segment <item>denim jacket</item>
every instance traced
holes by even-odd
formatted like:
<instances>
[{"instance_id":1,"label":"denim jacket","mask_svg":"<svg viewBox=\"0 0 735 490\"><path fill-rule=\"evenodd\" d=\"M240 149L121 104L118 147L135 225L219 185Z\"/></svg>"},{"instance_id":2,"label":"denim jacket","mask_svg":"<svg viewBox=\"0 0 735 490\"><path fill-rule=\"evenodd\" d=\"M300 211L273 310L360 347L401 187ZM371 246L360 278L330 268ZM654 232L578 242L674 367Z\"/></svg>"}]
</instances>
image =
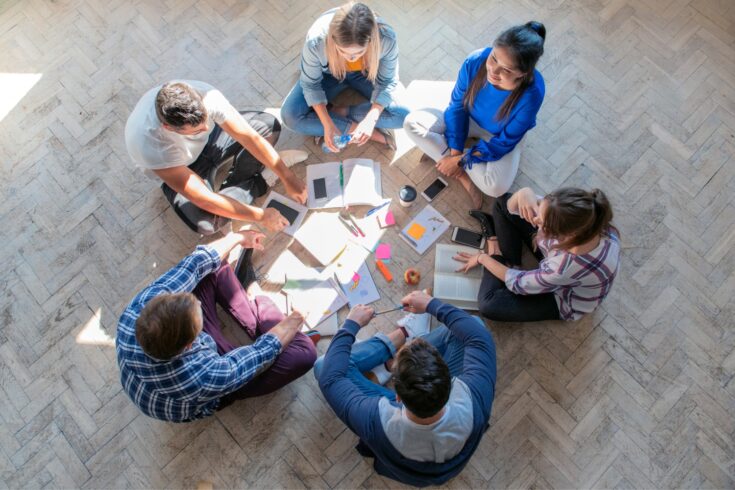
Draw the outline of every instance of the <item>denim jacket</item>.
<instances>
[{"instance_id":1,"label":"denim jacket","mask_svg":"<svg viewBox=\"0 0 735 490\"><path fill-rule=\"evenodd\" d=\"M329 25L337 9L333 9L322 14L310 28L302 51L300 81L306 102L310 106L328 102L321 84L324 73L330 73L326 53L326 38ZM393 99L392 95L396 88L399 79L398 70L398 49L395 31L378 17L381 47L381 54L379 62L379 68L370 102L378 104L384 107L388 106Z\"/></svg>"}]
</instances>

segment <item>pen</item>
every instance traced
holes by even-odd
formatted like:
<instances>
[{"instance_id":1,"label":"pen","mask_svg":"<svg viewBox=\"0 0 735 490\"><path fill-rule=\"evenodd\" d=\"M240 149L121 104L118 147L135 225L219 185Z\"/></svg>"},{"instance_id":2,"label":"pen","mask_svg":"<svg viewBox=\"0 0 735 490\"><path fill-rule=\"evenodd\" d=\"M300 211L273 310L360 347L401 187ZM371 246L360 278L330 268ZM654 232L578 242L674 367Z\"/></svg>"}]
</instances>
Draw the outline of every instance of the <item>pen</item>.
<instances>
[{"instance_id":1,"label":"pen","mask_svg":"<svg viewBox=\"0 0 735 490\"><path fill-rule=\"evenodd\" d=\"M366 216L370 216L390 203L390 201L388 201L380 205L369 210L366 214Z\"/></svg>"},{"instance_id":2,"label":"pen","mask_svg":"<svg viewBox=\"0 0 735 490\"><path fill-rule=\"evenodd\" d=\"M373 313L373 317L387 313L404 309L403 305L399 305L391 309L381 311Z\"/></svg>"},{"instance_id":3,"label":"pen","mask_svg":"<svg viewBox=\"0 0 735 490\"><path fill-rule=\"evenodd\" d=\"M358 233L356 231L353 227L342 218L340 216L340 222L350 231L353 236L358 237L359 237Z\"/></svg>"},{"instance_id":4,"label":"pen","mask_svg":"<svg viewBox=\"0 0 735 490\"><path fill-rule=\"evenodd\" d=\"M418 246L417 242L410 237L405 233L402 232L402 236L408 240L414 247L418 248Z\"/></svg>"},{"instance_id":5,"label":"pen","mask_svg":"<svg viewBox=\"0 0 735 490\"><path fill-rule=\"evenodd\" d=\"M342 163L340 163L339 172L340 186L342 190L344 187L344 180L343 167Z\"/></svg>"}]
</instances>

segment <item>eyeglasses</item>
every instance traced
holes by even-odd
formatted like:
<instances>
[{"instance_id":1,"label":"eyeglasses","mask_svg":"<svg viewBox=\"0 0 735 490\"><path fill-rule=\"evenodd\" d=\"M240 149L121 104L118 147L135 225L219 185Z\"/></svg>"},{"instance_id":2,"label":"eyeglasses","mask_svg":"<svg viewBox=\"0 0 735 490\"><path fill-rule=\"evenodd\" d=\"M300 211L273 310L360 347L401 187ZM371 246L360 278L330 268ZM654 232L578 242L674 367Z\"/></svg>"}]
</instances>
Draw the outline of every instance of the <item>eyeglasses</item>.
<instances>
[{"instance_id":1,"label":"eyeglasses","mask_svg":"<svg viewBox=\"0 0 735 490\"><path fill-rule=\"evenodd\" d=\"M335 44L335 46L338 52L347 58L353 59L358 58L364 54L367 50L367 46L359 49L359 51L348 51L341 47Z\"/></svg>"}]
</instances>

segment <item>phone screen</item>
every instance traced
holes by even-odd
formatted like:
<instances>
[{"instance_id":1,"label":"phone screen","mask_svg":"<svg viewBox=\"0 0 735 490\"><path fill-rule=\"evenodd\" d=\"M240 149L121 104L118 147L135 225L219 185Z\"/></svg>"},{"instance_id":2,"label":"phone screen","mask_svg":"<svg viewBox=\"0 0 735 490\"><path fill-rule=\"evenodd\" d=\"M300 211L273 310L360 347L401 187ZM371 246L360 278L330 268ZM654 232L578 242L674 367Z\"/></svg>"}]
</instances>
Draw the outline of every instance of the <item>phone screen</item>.
<instances>
[{"instance_id":1,"label":"phone screen","mask_svg":"<svg viewBox=\"0 0 735 490\"><path fill-rule=\"evenodd\" d=\"M291 226L297 218L299 214L297 210L293 209L282 203L274 200L271 200L267 207L275 209L279 211L282 216L288 220Z\"/></svg>"},{"instance_id":2,"label":"phone screen","mask_svg":"<svg viewBox=\"0 0 735 490\"><path fill-rule=\"evenodd\" d=\"M318 178L313 181L314 195L315 199L323 199L327 197L326 183L325 178Z\"/></svg>"},{"instance_id":3,"label":"phone screen","mask_svg":"<svg viewBox=\"0 0 735 490\"><path fill-rule=\"evenodd\" d=\"M457 227L457 232L453 240L458 243L464 244L476 248L480 248L482 242L483 236L482 234L461 228Z\"/></svg>"},{"instance_id":4,"label":"phone screen","mask_svg":"<svg viewBox=\"0 0 735 490\"><path fill-rule=\"evenodd\" d=\"M446 186L446 184L437 178L423 193L429 200L433 200L439 192L443 190Z\"/></svg>"}]
</instances>

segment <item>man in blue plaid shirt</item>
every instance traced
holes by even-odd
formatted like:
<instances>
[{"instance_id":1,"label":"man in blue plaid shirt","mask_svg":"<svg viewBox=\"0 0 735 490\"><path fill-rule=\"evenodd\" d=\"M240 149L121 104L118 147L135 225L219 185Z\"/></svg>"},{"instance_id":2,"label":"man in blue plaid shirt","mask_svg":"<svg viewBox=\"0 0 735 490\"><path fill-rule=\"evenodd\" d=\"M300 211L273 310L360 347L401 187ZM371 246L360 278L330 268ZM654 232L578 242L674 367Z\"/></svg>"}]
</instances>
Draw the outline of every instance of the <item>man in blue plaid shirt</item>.
<instances>
[{"instance_id":1,"label":"man in blue plaid shirt","mask_svg":"<svg viewBox=\"0 0 735 490\"><path fill-rule=\"evenodd\" d=\"M137 406L150 417L173 422L185 422L205 417L239 399L267 394L285 385L309 371L316 359L316 350L311 340L299 331L305 319L296 311L286 318L266 296L250 298L225 260L231 249L240 244L245 248L262 249L263 234L247 231L229 234L205 246L201 246L137 295L123 312L117 328L116 347L123 388ZM230 343L222 334L216 314L216 304L222 306L245 330L254 341L253 345L238 347Z\"/></svg>"}]
</instances>

